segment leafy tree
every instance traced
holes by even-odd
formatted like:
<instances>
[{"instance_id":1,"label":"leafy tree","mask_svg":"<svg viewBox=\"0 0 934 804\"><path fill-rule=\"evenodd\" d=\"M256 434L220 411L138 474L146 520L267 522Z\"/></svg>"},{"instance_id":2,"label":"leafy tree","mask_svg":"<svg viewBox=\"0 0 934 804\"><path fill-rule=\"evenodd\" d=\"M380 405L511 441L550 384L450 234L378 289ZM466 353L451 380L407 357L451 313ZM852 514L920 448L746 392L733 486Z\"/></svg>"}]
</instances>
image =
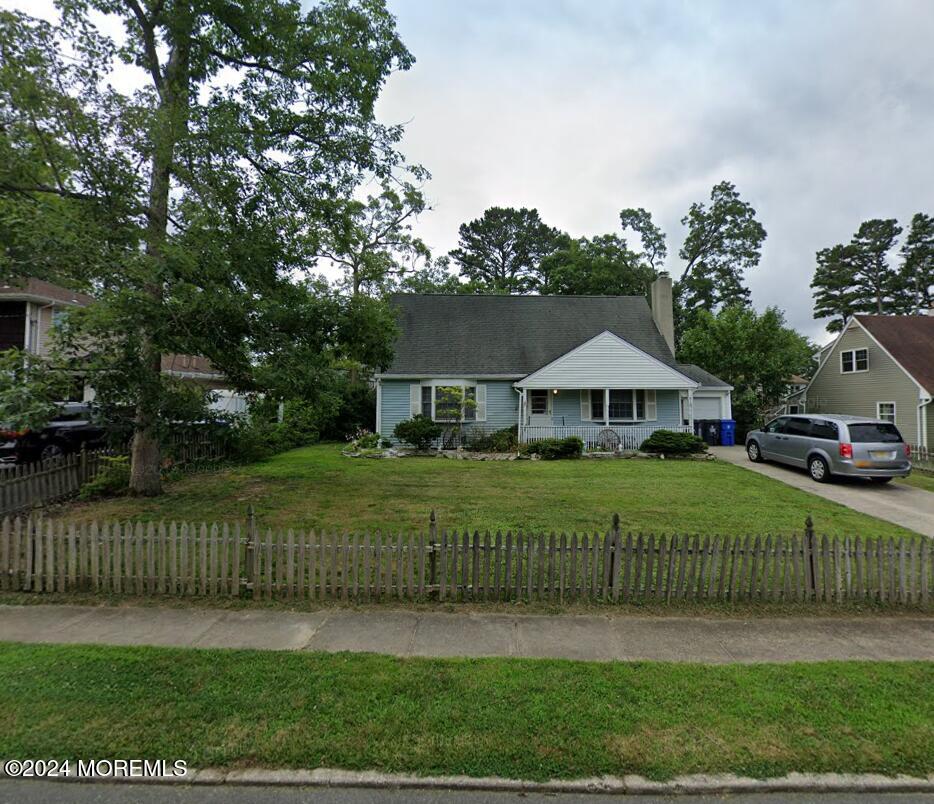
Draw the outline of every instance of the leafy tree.
<instances>
[{"instance_id":1,"label":"leafy tree","mask_svg":"<svg viewBox=\"0 0 934 804\"><path fill-rule=\"evenodd\" d=\"M854 246L838 244L832 247L823 249L817 252L817 266L811 286L814 290L814 315L815 319L832 318L826 327L829 332L840 332L848 319L856 312L856 294L854 290L856 271L856 258Z\"/></svg>"},{"instance_id":2,"label":"leafy tree","mask_svg":"<svg viewBox=\"0 0 934 804\"><path fill-rule=\"evenodd\" d=\"M15 349L0 351L0 426L17 431L28 429L42 429L58 410L58 404L65 396L71 384L68 376L42 357Z\"/></svg>"},{"instance_id":3,"label":"leafy tree","mask_svg":"<svg viewBox=\"0 0 934 804\"><path fill-rule=\"evenodd\" d=\"M901 249L902 264L901 269L902 281L912 300L910 304L915 311L929 310L934 308L934 216L916 212L912 219L908 234Z\"/></svg>"},{"instance_id":4,"label":"leafy tree","mask_svg":"<svg viewBox=\"0 0 934 804\"><path fill-rule=\"evenodd\" d=\"M567 236L542 222L536 209L491 207L485 211L482 217L461 225L459 229L459 247L450 252L450 256L458 266L462 277L475 283L480 291L490 293L525 293L543 284L537 275L542 259L566 243Z\"/></svg>"},{"instance_id":5,"label":"leafy tree","mask_svg":"<svg viewBox=\"0 0 934 804\"><path fill-rule=\"evenodd\" d=\"M839 332L848 318L854 314L897 314L910 311L912 303L905 270L900 271L890 264L888 256L894 247L902 230L895 219L873 219L862 223L849 244L830 247L817 252L817 267L811 286L814 290L814 318L832 317L827 329L831 332Z\"/></svg>"},{"instance_id":6,"label":"leafy tree","mask_svg":"<svg viewBox=\"0 0 934 804\"><path fill-rule=\"evenodd\" d=\"M427 245L412 233L412 223L426 208L425 198L419 189L407 182L397 189L389 180L383 182L381 194L368 196L366 203L355 200L348 202L335 224L325 231L319 254L345 270L349 289L354 296L363 292L378 292L386 288L391 281L415 270L420 262L431 260ZM419 170L420 178L426 175Z\"/></svg>"},{"instance_id":7,"label":"leafy tree","mask_svg":"<svg viewBox=\"0 0 934 804\"><path fill-rule=\"evenodd\" d=\"M625 240L614 234L605 234L592 239L584 238L569 240L565 246L542 259L538 273L548 282L541 287L541 293L569 295L643 295L656 275L650 263L642 259L641 255L630 251Z\"/></svg>"},{"instance_id":8,"label":"leafy tree","mask_svg":"<svg viewBox=\"0 0 934 804\"><path fill-rule=\"evenodd\" d=\"M856 302L860 309L880 313L900 311L904 301L904 286L901 276L888 262L888 254L893 249L902 230L895 219L872 219L861 224L852 241L856 267L855 278Z\"/></svg>"},{"instance_id":9,"label":"leafy tree","mask_svg":"<svg viewBox=\"0 0 934 804\"><path fill-rule=\"evenodd\" d=\"M648 266L653 274L657 274L664 264L667 254L666 236L657 225L653 223L651 213L642 208L628 208L620 211L620 221L624 233L628 230L632 230L639 235L643 249L639 256L640 261Z\"/></svg>"},{"instance_id":10,"label":"leafy tree","mask_svg":"<svg viewBox=\"0 0 934 804\"><path fill-rule=\"evenodd\" d=\"M0 12L0 234L11 237L0 266L8 275L36 275L91 289L99 301L69 324L72 346L94 344L93 383L105 389L107 376L120 376L122 397L134 408L131 490L143 494L159 493L159 428L168 386L160 370L162 354L204 354L239 387L250 388L263 373L298 378L298 355L315 356L311 376L332 350L332 340L360 310L344 311L330 296L312 298L318 287L296 287L289 277L312 262L322 230L362 180L386 180L402 161L395 148L402 130L377 123L373 104L390 72L413 64L381 0L325 0L304 13L297 1L249 0L234 4L148 0L60 0L61 21L53 25L17 12ZM113 88L116 70L141 67L147 83L129 94ZM123 23L127 39L118 44L96 27L104 16ZM373 350L371 341L352 347ZM255 355L263 371L253 372ZM308 383L314 395L325 389Z\"/></svg>"},{"instance_id":11,"label":"leafy tree","mask_svg":"<svg viewBox=\"0 0 934 804\"><path fill-rule=\"evenodd\" d=\"M724 308L715 314L702 310L698 311L694 325L684 333L678 354L680 360L701 366L733 386L733 413L738 429L744 432L754 426L763 412L781 399L785 392L787 380L792 374L807 374L815 347L803 336L785 325L784 315L778 308L769 307L760 315L748 306L736 304Z\"/></svg>"},{"instance_id":12,"label":"leafy tree","mask_svg":"<svg viewBox=\"0 0 934 804\"><path fill-rule=\"evenodd\" d=\"M681 223L689 228L679 254L685 265L676 287L682 330L692 325L695 312L702 309L712 312L720 307L749 303L749 290L743 284L745 271L756 266L760 260L762 244L767 234L761 223L757 220L754 208L742 199L732 183L725 181L714 186L711 192L709 205L694 202Z\"/></svg>"},{"instance_id":13,"label":"leafy tree","mask_svg":"<svg viewBox=\"0 0 934 804\"><path fill-rule=\"evenodd\" d=\"M405 274L391 289L397 292L419 294L460 294L477 292L477 285L473 282L461 282L457 275L450 272L450 259L446 256L441 256L421 269Z\"/></svg>"}]
</instances>

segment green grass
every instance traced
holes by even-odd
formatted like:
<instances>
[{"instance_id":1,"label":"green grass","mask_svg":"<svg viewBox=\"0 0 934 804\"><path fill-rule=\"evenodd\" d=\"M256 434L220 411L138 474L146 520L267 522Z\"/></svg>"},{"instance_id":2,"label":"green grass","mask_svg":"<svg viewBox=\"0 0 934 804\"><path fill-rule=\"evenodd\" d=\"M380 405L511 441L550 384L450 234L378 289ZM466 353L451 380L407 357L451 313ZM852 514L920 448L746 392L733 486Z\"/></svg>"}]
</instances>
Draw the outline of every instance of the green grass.
<instances>
[{"instance_id":1,"label":"green grass","mask_svg":"<svg viewBox=\"0 0 934 804\"><path fill-rule=\"evenodd\" d=\"M934 663L859 663L706 666L656 663L596 663L511 659L455 660L401 659L382 656L116 647L38 646L0 645L0 757L132 757L186 759L191 766L335 767L403 772L540 779L635 773L661 779L684 773L735 773L763 778L795 771L928 775L934 768Z\"/></svg>"},{"instance_id":2,"label":"green grass","mask_svg":"<svg viewBox=\"0 0 934 804\"><path fill-rule=\"evenodd\" d=\"M934 473L929 473L915 470L911 475L906 478L902 478L897 482L902 482L924 490L934 492Z\"/></svg>"},{"instance_id":3,"label":"green grass","mask_svg":"<svg viewBox=\"0 0 934 804\"><path fill-rule=\"evenodd\" d=\"M788 533L801 530L806 516L812 514L819 534L908 535L910 531L857 512L753 472L721 462L676 460L612 460L475 462L435 458L353 459L340 456L341 445L323 444L284 453L264 462L217 472L190 476L167 485L166 494L157 498L123 498L66 508L67 515L101 519L134 517L209 520L242 518L251 503L263 527L426 528L430 509L436 509L440 528L604 531L615 511L621 514L624 530L651 532L698 532L707 534Z\"/></svg>"}]
</instances>

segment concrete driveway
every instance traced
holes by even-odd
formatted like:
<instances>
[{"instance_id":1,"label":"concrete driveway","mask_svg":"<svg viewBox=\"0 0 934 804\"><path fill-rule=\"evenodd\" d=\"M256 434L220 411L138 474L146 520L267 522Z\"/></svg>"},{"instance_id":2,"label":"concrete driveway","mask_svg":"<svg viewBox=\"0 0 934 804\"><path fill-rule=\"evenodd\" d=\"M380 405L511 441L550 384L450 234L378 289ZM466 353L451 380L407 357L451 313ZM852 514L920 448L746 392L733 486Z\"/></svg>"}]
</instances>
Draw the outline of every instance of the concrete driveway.
<instances>
[{"instance_id":1,"label":"concrete driveway","mask_svg":"<svg viewBox=\"0 0 934 804\"><path fill-rule=\"evenodd\" d=\"M900 483L877 485L858 479L836 479L832 482L823 484L813 481L805 470L771 462L755 463L749 460L742 446L729 447L711 447L710 451L719 459L758 473L864 513L934 538L934 493Z\"/></svg>"}]
</instances>

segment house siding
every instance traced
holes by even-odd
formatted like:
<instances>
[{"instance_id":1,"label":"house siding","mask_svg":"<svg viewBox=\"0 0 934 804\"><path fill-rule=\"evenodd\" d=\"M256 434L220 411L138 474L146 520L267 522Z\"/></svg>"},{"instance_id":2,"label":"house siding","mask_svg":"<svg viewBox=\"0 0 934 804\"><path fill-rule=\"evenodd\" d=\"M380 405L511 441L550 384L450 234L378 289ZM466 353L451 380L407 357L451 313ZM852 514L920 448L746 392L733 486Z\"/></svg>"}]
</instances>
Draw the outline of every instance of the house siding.
<instances>
[{"instance_id":1,"label":"house siding","mask_svg":"<svg viewBox=\"0 0 934 804\"><path fill-rule=\"evenodd\" d=\"M536 389L606 387L622 388L647 387L662 389L681 389L694 387L696 383L678 372L637 349L627 342L609 332L605 332L563 356L521 381L524 387Z\"/></svg>"},{"instance_id":2,"label":"house siding","mask_svg":"<svg viewBox=\"0 0 934 804\"><path fill-rule=\"evenodd\" d=\"M410 385L419 384L419 380L381 380L381 403L380 418L378 430L387 439L394 440L392 433L397 423L410 418ZM480 423L487 429L494 430L516 425L518 420L518 394L510 381L476 381L486 386L487 391L486 408L486 420Z\"/></svg>"},{"instance_id":3,"label":"house siding","mask_svg":"<svg viewBox=\"0 0 934 804\"><path fill-rule=\"evenodd\" d=\"M580 390L559 390L558 394L553 396L552 403L552 410L553 424L557 426L599 426L601 421L582 421L580 415ZM648 424L663 428L681 425L679 407L679 392L675 390L658 390L656 394L657 412L657 421L632 423L641 426Z\"/></svg>"},{"instance_id":4,"label":"house siding","mask_svg":"<svg viewBox=\"0 0 934 804\"><path fill-rule=\"evenodd\" d=\"M812 413L832 413L872 417L877 417L876 402L894 402L896 406L896 424L906 441L919 444L918 416L919 394L918 386L858 325L852 324L840 338L807 390L807 412ZM840 353L848 349L868 349L869 371L843 374L840 368Z\"/></svg>"}]
</instances>

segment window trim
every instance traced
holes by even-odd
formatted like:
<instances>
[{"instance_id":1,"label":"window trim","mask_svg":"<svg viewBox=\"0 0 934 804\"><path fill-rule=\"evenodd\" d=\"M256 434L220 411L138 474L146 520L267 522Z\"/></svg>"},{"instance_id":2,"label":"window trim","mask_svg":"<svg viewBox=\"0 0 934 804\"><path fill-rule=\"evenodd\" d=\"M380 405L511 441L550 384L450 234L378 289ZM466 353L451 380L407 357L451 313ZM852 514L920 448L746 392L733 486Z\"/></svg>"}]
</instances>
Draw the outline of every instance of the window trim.
<instances>
[{"instance_id":1,"label":"window trim","mask_svg":"<svg viewBox=\"0 0 934 804\"><path fill-rule=\"evenodd\" d=\"M610 415L609 400L609 395L607 395L606 420L610 425L617 424L628 424L649 421L646 417L647 409L647 400L646 389L640 388L612 388L607 390L612 394L614 391L619 392L629 392L631 398L630 403L632 407L632 417L628 418L618 417L614 417ZM642 392L642 417L639 416L639 403L637 393Z\"/></svg>"},{"instance_id":2,"label":"window trim","mask_svg":"<svg viewBox=\"0 0 934 804\"><path fill-rule=\"evenodd\" d=\"M528 389L528 416L546 416L550 415L552 410L551 398L552 394L548 389L535 388L537 389ZM542 412L534 412L532 404L532 397L534 393L539 393L544 394L545 404L545 410Z\"/></svg>"},{"instance_id":3,"label":"window trim","mask_svg":"<svg viewBox=\"0 0 934 804\"><path fill-rule=\"evenodd\" d=\"M844 374L865 373L869 371L869 351L868 347L859 347L840 351L840 373ZM865 352L865 358L866 368L860 369L857 367L858 363L856 356L858 352ZM844 367L844 355L852 355L852 369L847 371Z\"/></svg>"},{"instance_id":4,"label":"window trim","mask_svg":"<svg viewBox=\"0 0 934 804\"><path fill-rule=\"evenodd\" d=\"M472 380L459 379L455 378L449 379L432 378L423 380L419 384L423 390L420 392L424 395L424 388L431 387L431 412L430 417L433 421L443 424L456 423L458 419L437 419L437 387L459 387L466 399L466 389L471 388L477 389L482 383ZM486 421L485 409L483 419L476 415L480 406L479 392L475 390L475 418L467 419L465 415L465 409L462 407L460 422L464 424L471 424Z\"/></svg>"},{"instance_id":5,"label":"window trim","mask_svg":"<svg viewBox=\"0 0 934 804\"><path fill-rule=\"evenodd\" d=\"M890 423L897 426L896 422L897 414L897 403L894 401L876 401L876 419ZM883 417L879 407L883 405L892 405L892 419L890 420Z\"/></svg>"}]
</instances>

